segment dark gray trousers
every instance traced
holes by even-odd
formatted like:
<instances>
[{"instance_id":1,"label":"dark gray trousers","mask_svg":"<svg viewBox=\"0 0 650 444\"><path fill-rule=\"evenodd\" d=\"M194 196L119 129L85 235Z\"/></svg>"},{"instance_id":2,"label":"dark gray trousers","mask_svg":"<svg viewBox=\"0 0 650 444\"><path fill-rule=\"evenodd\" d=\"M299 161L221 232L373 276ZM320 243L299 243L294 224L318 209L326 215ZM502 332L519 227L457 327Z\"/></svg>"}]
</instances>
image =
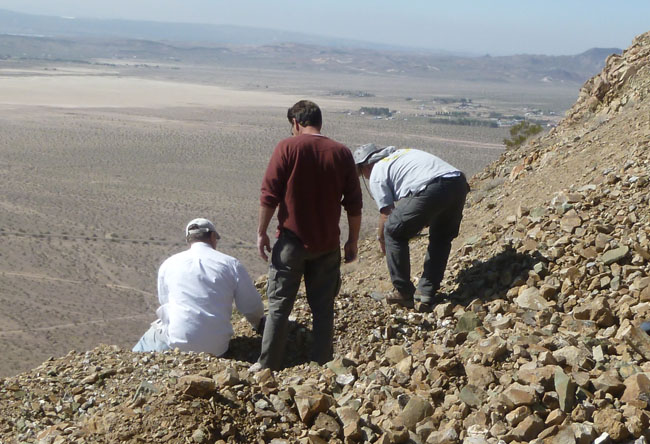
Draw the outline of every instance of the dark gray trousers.
<instances>
[{"instance_id":1,"label":"dark gray trousers","mask_svg":"<svg viewBox=\"0 0 650 444\"><path fill-rule=\"evenodd\" d=\"M390 276L394 287L405 296L413 296L416 290L410 278L410 264L409 239L417 235L425 226L429 225L429 241L422 274L418 286L422 302L431 303L440 287L451 249L451 242L458 234L468 188L465 175L453 178L438 178L417 194L403 199L390 215L384 227L386 258Z\"/></svg>"},{"instance_id":2,"label":"dark gray trousers","mask_svg":"<svg viewBox=\"0 0 650 444\"><path fill-rule=\"evenodd\" d=\"M302 277L304 276L307 299L312 313L313 325L313 347L311 351L311 359L322 365L333 358L334 300L339 291L341 282L340 275L341 254L339 249L323 253L308 253L301 242L291 231L283 230L273 247L267 287L268 311L263 337L259 362L262 366L277 370L281 368L285 353L288 331L288 319L293 307Z\"/></svg>"}]
</instances>

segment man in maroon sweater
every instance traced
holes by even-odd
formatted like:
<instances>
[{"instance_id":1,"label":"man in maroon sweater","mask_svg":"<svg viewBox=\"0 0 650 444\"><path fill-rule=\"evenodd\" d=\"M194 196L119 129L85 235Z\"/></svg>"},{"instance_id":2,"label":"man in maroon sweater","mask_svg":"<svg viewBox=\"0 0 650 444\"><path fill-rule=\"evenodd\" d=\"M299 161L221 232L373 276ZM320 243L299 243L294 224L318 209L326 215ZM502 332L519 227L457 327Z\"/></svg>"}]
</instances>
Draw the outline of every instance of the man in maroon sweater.
<instances>
[{"instance_id":1,"label":"man in maroon sweater","mask_svg":"<svg viewBox=\"0 0 650 444\"><path fill-rule=\"evenodd\" d=\"M272 250L267 289L268 314L264 331L260 357L254 369L264 368L281 369L287 340L288 321L303 275L305 283L307 299L312 312L314 340L310 358L322 365L333 358L334 299L340 289L340 234L339 223L342 207L346 210L349 228L348 239L344 246L345 262L354 261L357 255L357 245L361 221L362 195L356 168L351 151L343 145L320 134L323 119L319 107L311 101L301 100L291 107L287 114L293 136L279 142L272 155L263 180L261 191L257 245L260 256L267 262L267 252L271 252L267 229L277 206L279 223L276 241Z\"/></svg>"}]
</instances>

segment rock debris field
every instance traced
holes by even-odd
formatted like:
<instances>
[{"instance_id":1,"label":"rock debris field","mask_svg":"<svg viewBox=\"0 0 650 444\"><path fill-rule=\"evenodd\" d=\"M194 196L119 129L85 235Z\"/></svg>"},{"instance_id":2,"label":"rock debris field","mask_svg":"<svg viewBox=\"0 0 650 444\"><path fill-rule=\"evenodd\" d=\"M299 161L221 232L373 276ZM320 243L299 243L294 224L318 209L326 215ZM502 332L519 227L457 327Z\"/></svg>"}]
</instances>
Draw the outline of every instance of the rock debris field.
<instances>
[{"instance_id":1,"label":"rock debris field","mask_svg":"<svg viewBox=\"0 0 650 444\"><path fill-rule=\"evenodd\" d=\"M345 271L341 293L336 302L336 359L322 367L305 361L310 339L310 315L304 298L299 298L294 310L286 369L251 373L247 370L257 356L260 340L247 325L237 320L229 358L178 352L137 354L108 345L50 360L31 371L0 380L0 443L311 443L445 444L644 442L650 437L650 337L639 327L650 315L650 33L639 36L621 56L610 56L603 71L584 85L577 102L557 128L520 148L504 152L501 158L474 177L461 233L454 248L443 287L446 297L429 312L391 307L369 295L389 287L385 266L374 241L363 242L360 262ZM424 239L413 240L414 272L419 269L425 247Z\"/></svg>"}]
</instances>

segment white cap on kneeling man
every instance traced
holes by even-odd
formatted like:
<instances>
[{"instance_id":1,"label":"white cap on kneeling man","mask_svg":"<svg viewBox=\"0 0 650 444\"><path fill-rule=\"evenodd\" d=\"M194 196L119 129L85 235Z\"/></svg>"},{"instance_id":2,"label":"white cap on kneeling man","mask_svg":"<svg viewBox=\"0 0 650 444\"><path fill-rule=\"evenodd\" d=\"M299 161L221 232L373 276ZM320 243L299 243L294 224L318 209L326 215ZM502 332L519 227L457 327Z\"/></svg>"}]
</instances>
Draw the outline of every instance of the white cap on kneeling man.
<instances>
[{"instance_id":1,"label":"white cap on kneeling man","mask_svg":"<svg viewBox=\"0 0 650 444\"><path fill-rule=\"evenodd\" d=\"M191 234L201 233L216 232L214 224L210 221L204 218L196 218L189 222L186 228L186 236L189 236ZM219 235L217 233L217 239L219 239Z\"/></svg>"}]
</instances>

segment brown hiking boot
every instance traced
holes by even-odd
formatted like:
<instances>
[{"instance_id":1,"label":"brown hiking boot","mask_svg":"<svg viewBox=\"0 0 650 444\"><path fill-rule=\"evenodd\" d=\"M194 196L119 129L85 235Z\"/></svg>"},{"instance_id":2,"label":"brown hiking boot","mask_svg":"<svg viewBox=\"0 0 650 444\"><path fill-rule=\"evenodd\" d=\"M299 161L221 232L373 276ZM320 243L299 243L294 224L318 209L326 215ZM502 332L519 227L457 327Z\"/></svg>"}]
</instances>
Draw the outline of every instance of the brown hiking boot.
<instances>
[{"instance_id":1,"label":"brown hiking boot","mask_svg":"<svg viewBox=\"0 0 650 444\"><path fill-rule=\"evenodd\" d=\"M394 304L399 305L406 308L414 308L414 303L413 296L409 297L402 294L398 290L393 290L387 294L385 299L388 304Z\"/></svg>"}]
</instances>

